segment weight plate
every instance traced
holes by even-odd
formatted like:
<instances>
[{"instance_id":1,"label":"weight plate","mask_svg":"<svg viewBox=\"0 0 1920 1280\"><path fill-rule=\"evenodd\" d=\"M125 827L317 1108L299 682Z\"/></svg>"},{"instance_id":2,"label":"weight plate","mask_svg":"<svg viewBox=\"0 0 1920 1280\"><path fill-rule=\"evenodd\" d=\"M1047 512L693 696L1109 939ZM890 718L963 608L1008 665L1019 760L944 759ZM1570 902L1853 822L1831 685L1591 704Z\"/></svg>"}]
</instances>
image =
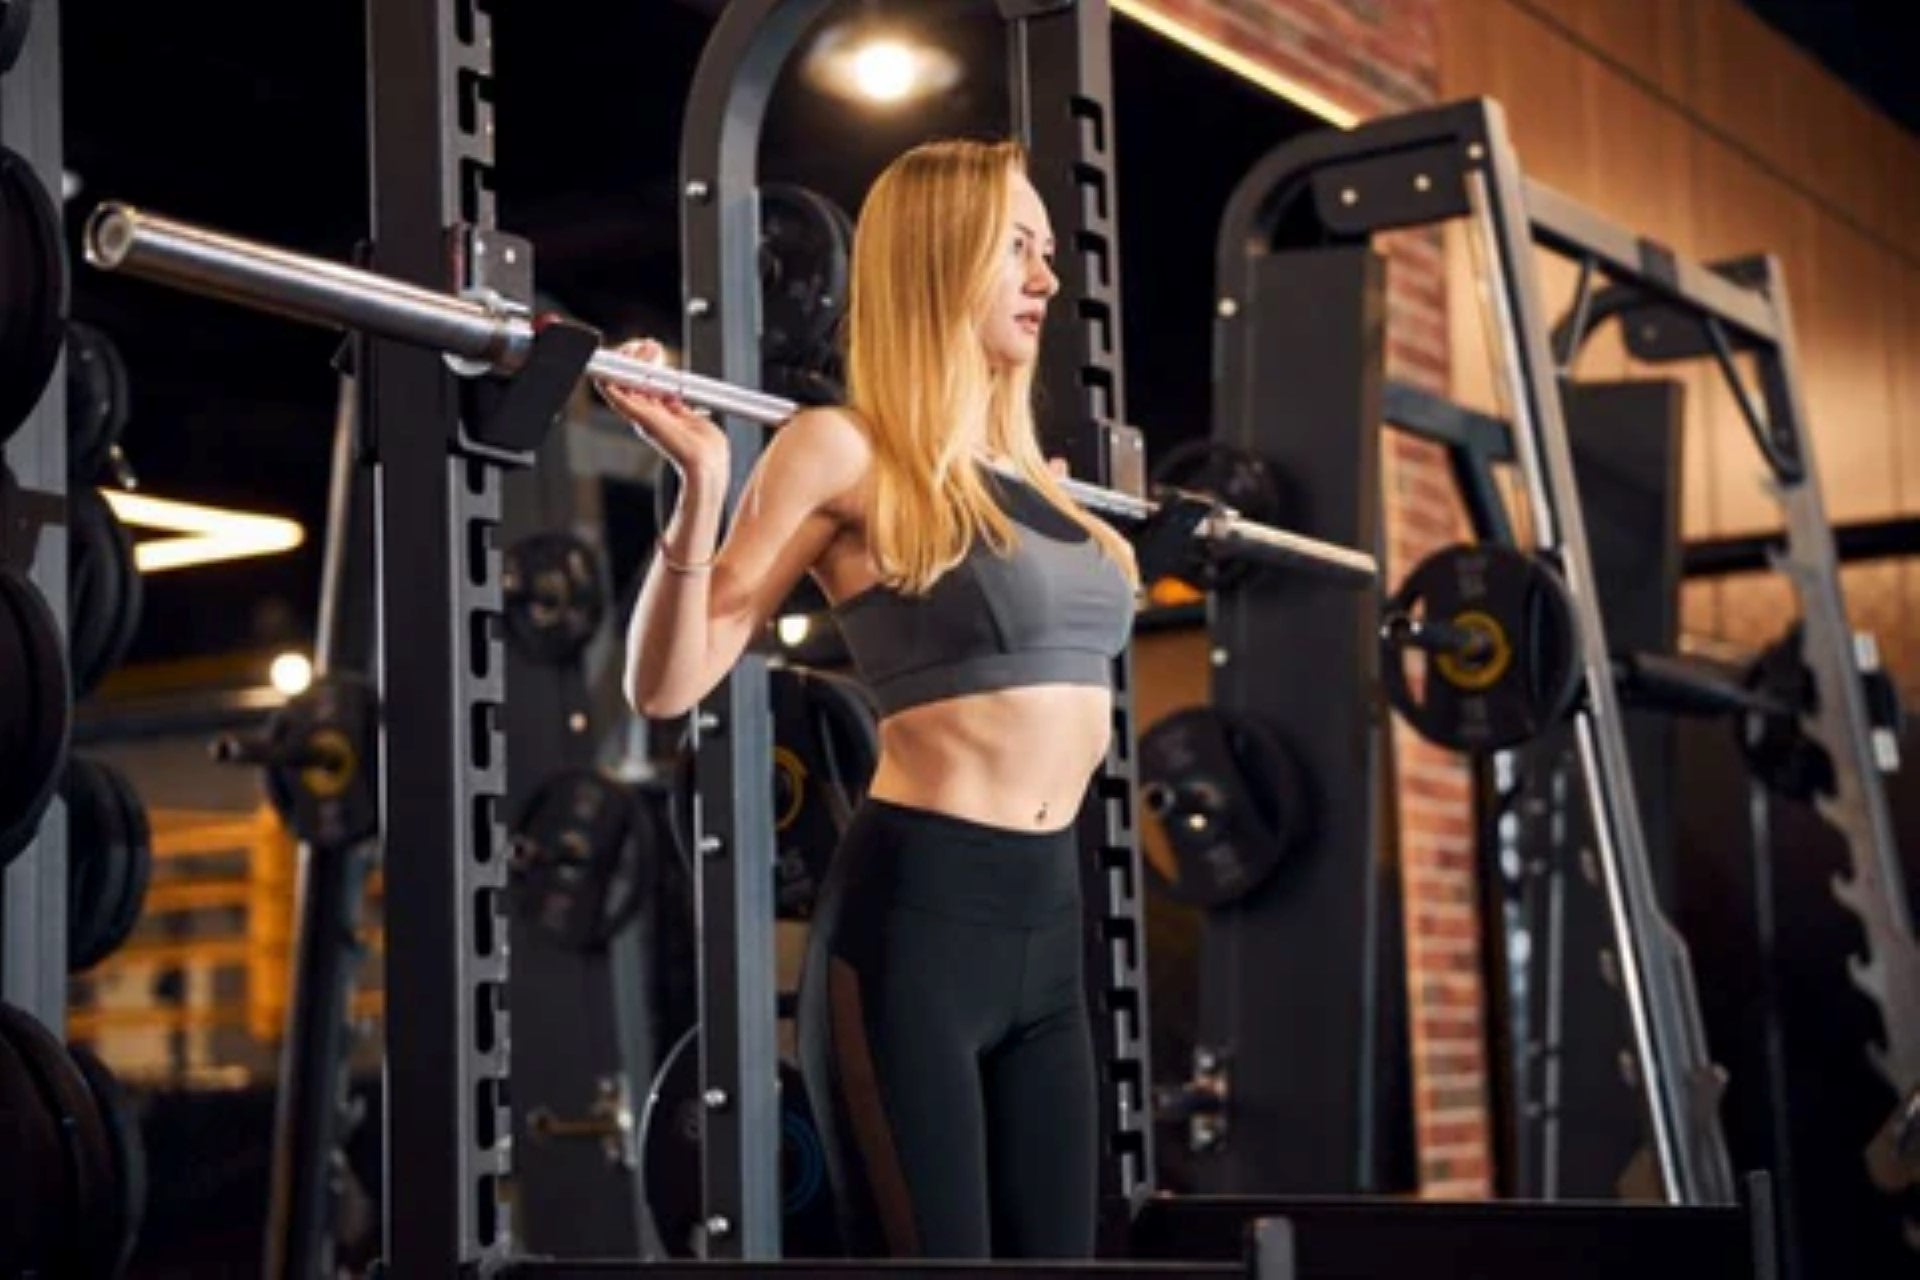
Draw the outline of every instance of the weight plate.
<instances>
[{"instance_id":1,"label":"weight plate","mask_svg":"<svg viewBox=\"0 0 1920 1280\"><path fill-rule=\"evenodd\" d=\"M688 1030L667 1054L655 1076L639 1122L643 1196L669 1257L697 1257L704 1230L700 1178L704 1109L699 1096L697 1027ZM779 1064L779 1095L781 1114L782 1255L787 1257L816 1258L839 1256L841 1247L823 1145L798 1070L783 1059Z\"/></svg>"},{"instance_id":2,"label":"weight plate","mask_svg":"<svg viewBox=\"0 0 1920 1280\"><path fill-rule=\"evenodd\" d=\"M1813 675L1802 658L1803 631L1797 623L1763 652L1748 671L1745 683L1780 705L1794 710L1789 714L1746 713L1739 721L1739 743L1750 770L1768 789L1785 798L1805 803L1822 794L1831 794L1836 784L1833 763L1830 754L1809 735L1801 718L1817 711L1817 690Z\"/></svg>"},{"instance_id":3,"label":"weight plate","mask_svg":"<svg viewBox=\"0 0 1920 1280\"><path fill-rule=\"evenodd\" d=\"M1140 785L1147 817L1146 866L1156 888L1172 899L1208 909L1228 905L1261 887L1302 844L1312 828L1311 802L1304 768L1273 732L1254 718L1203 706L1180 710L1157 722L1141 739L1138 753Z\"/></svg>"},{"instance_id":4,"label":"weight plate","mask_svg":"<svg viewBox=\"0 0 1920 1280\"><path fill-rule=\"evenodd\" d=\"M31 413L43 393L61 352L68 301L68 276L58 208L30 164L14 151L0 146L0 443L4 443Z\"/></svg>"},{"instance_id":5,"label":"weight plate","mask_svg":"<svg viewBox=\"0 0 1920 1280\"><path fill-rule=\"evenodd\" d=\"M106 1125L83 1076L64 1046L37 1020L10 1005L0 1004L0 1032L23 1062L40 1093L42 1103L57 1117L65 1149L64 1171L73 1189L75 1224L60 1252L66 1264L56 1267L53 1274L86 1277L111 1275L119 1242L97 1228L101 1222L110 1219L120 1194Z\"/></svg>"},{"instance_id":6,"label":"weight plate","mask_svg":"<svg viewBox=\"0 0 1920 1280\"><path fill-rule=\"evenodd\" d=\"M1482 652L1472 655L1441 644L1430 652L1410 641L1403 627L1382 627L1382 676L1389 702L1424 738L1455 750L1478 753L1501 750L1530 740L1565 719L1577 700L1582 678L1578 625L1572 600L1558 573L1537 556L1493 544L1449 546L1422 561L1387 603L1382 617L1477 640Z\"/></svg>"},{"instance_id":7,"label":"weight plate","mask_svg":"<svg viewBox=\"0 0 1920 1280\"><path fill-rule=\"evenodd\" d=\"M1254 451L1222 442L1202 439L1183 442L1156 460L1150 480L1155 488L1170 487L1206 495L1251 520L1277 527L1284 522L1280 480L1271 465ZM1215 559L1203 542L1192 542L1189 564L1179 572L1206 590L1222 590L1241 584L1260 567L1247 559Z\"/></svg>"},{"instance_id":8,"label":"weight plate","mask_svg":"<svg viewBox=\"0 0 1920 1280\"><path fill-rule=\"evenodd\" d=\"M0 699L0 869L31 842L58 786L68 749L72 713L64 645L53 614L33 584L12 570L0 569L0 670L9 671L7 696Z\"/></svg>"},{"instance_id":9,"label":"weight plate","mask_svg":"<svg viewBox=\"0 0 1920 1280\"><path fill-rule=\"evenodd\" d=\"M63 1134L56 1110L47 1105L23 1058L12 1048L6 1036L0 1034L0 1174L9 1193L0 1196L0 1256L17 1275L56 1275L77 1217L74 1188Z\"/></svg>"},{"instance_id":10,"label":"weight plate","mask_svg":"<svg viewBox=\"0 0 1920 1280\"><path fill-rule=\"evenodd\" d=\"M520 540L504 553L502 569L503 608L508 641L529 659L547 665L562 665L574 660L595 636L606 614L606 593L602 585L599 557L591 546L568 533L542 533Z\"/></svg>"},{"instance_id":11,"label":"weight plate","mask_svg":"<svg viewBox=\"0 0 1920 1280\"><path fill-rule=\"evenodd\" d=\"M147 1178L145 1149L139 1125L126 1094L111 1069L84 1044L69 1045L69 1051L94 1100L105 1126L115 1177L116 1195L110 1218L99 1227L120 1242L111 1275L123 1275L134 1251L144 1219L147 1196Z\"/></svg>"},{"instance_id":12,"label":"weight plate","mask_svg":"<svg viewBox=\"0 0 1920 1280\"><path fill-rule=\"evenodd\" d=\"M32 12L31 0L0 0L0 73L4 73L13 67L22 48L30 27Z\"/></svg>"},{"instance_id":13,"label":"weight plate","mask_svg":"<svg viewBox=\"0 0 1920 1280\"><path fill-rule=\"evenodd\" d=\"M761 352L764 363L816 369L830 362L835 331L846 306L852 246L851 222L832 200L805 188L790 184L767 184L760 188L761 227L759 269L762 292Z\"/></svg>"},{"instance_id":14,"label":"weight plate","mask_svg":"<svg viewBox=\"0 0 1920 1280\"><path fill-rule=\"evenodd\" d=\"M772 671L771 695L775 737L774 802L775 824L776 916L788 920L809 920L834 851L878 762L877 718L857 684L825 673L792 666Z\"/></svg>"},{"instance_id":15,"label":"weight plate","mask_svg":"<svg viewBox=\"0 0 1920 1280\"><path fill-rule=\"evenodd\" d=\"M649 827L629 787L608 775L592 769L564 769L548 776L528 798L513 826L516 855L515 898L520 911L571 949L589 950L604 946L621 925L631 918L654 879Z\"/></svg>"},{"instance_id":16,"label":"weight plate","mask_svg":"<svg viewBox=\"0 0 1920 1280\"><path fill-rule=\"evenodd\" d=\"M129 411L129 382L124 360L115 341L102 330L78 320L67 325L66 344L67 413L70 482L75 488L96 483L107 468L113 450L120 440Z\"/></svg>"},{"instance_id":17,"label":"weight plate","mask_svg":"<svg viewBox=\"0 0 1920 1280\"><path fill-rule=\"evenodd\" d=\"M124 660L138 626L143 593L129 532L97 489L80 486L69 493L70 530L69 569L69 642L76 700L85 698Z\"/></svg>"},{"instance_id":18,"label":"weight plate","mask_svg":"<svg viewBox=\"0 0 1920 1280\"><path fill-rule=\"evenodd\" d=\"M129 861L118 909L109 926L107 942L109 952L120 949L132 934L142 916L153 869L152 835L146 808L128 777L116 768L109 766L106 774L122 810L121 828L126 837L125 848Z\"/></svg>"},{"instance_id":19,"label":"weight plate","mask_svg":"<svg viewBox=\"0 0 1920 1280\"><path fill-rule=\"evenodd\" d=\"M113 949L108 939L127 891L130 867L121 808L103 763L76 753L69 757L60 788L68 819L68 972L77 974L91 969Z\"/></svg>"}]
</instances>

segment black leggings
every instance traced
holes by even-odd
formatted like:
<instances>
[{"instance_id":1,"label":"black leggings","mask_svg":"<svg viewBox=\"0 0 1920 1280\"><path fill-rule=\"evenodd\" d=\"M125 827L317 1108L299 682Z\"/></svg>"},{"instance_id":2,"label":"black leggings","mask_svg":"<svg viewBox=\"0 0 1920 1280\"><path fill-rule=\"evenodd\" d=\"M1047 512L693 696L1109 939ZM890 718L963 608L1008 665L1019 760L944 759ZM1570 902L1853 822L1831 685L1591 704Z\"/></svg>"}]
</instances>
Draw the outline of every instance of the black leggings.
<instances>
[{"instance_id":1,"label":"black leggings","mask_svg":"<svg viewBox=\"0 0 1920 1280\"><path fill-rule=\"evenodd\" d=\"M799 1036L810 1103L822 1131L848 1253L858 1257L1088 1257L1093 1249L1096 1196L1095 1079L1084 990L1077 842L1071 830L1029 834L869 799L854 812L817 903L800 992Z\"/></svg>"}]
</instances>

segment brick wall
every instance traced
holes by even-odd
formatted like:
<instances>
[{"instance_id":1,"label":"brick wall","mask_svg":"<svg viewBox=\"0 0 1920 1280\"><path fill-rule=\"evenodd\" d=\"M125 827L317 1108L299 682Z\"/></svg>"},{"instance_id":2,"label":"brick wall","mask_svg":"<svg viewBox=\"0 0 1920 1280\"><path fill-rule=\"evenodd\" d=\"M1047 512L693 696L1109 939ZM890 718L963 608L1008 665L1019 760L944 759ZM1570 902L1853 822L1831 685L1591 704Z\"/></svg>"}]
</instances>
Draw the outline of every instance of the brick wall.
<instances>
[{"instance_id":1,"label":"brick wall","mask_svg":"<svg viewBox=\"0 0 1920 1280\"><path fill-rule=\"evenodd\" d=\"M1491 1193L1487 1082L1469 785L1462 762L1396 727L1395 745L1420 1172L1424 1195L1475 1198ZM1300 87L1302 102L1351 119L1391 114L1434 102L1439 94L1438 0L1127 0L1116 8L1142 9L1253 62ZM1445 255L1438 229L1382 237L1389 260L1388 375L1444 394L1450 384ZM1428 552L1465 532L1453 488L1438 449L1393 435L1384 454L1389 580L1396 580Z\"/></svg>"}]
</instances>

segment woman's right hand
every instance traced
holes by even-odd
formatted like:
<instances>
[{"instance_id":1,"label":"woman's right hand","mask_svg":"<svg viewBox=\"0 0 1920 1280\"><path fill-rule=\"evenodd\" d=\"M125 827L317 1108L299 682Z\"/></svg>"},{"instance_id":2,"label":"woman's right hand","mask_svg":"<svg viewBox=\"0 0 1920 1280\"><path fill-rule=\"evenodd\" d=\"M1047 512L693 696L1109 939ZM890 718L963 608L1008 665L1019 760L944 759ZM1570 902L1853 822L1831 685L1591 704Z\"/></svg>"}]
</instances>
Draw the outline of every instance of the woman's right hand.
<instances>
[{"instance_id":1,"label":"woman's right hand","mask_svg":"<svg viewBox=\"0 0 1920 1280\"><path fill-rule=\"evenodd\" d=\"M690 408L676 395L618 385L596 378L593 385L604 400L668 458L687 485L716 484L725 487L731 455L725 432L717 423ZM618 354L647 363L660 363L664 351L658 342L641 338L619 345Z\"/></svg>"}]
</instances>

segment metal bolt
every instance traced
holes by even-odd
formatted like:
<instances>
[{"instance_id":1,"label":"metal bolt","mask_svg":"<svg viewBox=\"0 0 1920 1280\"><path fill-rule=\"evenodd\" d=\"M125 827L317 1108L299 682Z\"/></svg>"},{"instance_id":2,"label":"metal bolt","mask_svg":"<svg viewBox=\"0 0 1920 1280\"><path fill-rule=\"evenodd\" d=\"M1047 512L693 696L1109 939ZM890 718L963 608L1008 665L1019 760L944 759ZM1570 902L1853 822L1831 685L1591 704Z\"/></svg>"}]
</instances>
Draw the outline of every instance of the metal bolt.
<instances>
[{"instance_id":1,"label":"metal bolt","mask_svg":"<svg viewBox=\"0 0 1920 1280\"><path fill-rule=\"evenodd\" d=\"M577 733L585 733L588 727L588 719L585 713L577 711L569 715L568 724L571 731Z\"/></svg>"},{"instance_id":2,"label":"metal bolt","mask_svg":"<svg viewBox=\"0 0 1920 1280\"><path fill-rule=\"evenodd\" d=\"M724 1239L730 1236L732 1232L731 1220L722 1214L714 1214L708 1216L704 1221L703 1226L708 1237L714 1239Z\"/></svg>"},{"instance_id":3,"label":"metal bolt","mask_svg":"<svg viewBox=\"0 0 1920 1280\"><path fill-rule=\"evenodd\" d=\"M719 716L713 712L704 710L696 713L696 721L699 732L703 734L710 734L718 731L721 723Z\"/></svg>"},{"instance_id":4,"label":"metal bolt","mask_svg":"<svg viewBox=\"0 0 1920 1280\"><path fill-rule=\"evenodd\" d=\"M1430 190L1432 186L1432 182L1429 176L1423 173L1416 175L1414 182L1414 186L1417 191L1426 192Z\"/></svg>"},{"instance_id":5,"label":"metal bolt","mask_svg":"<svg viewBox=\"0 0 1920 1280\"><path fill-rule=\"evenodd\" d=\"M1476 142L1470 144L1467 149L1468 158L1477 161L1485 157L1485 149L1483 144Z\"/></svg>"},{"instance_id":6,"label":"metal bolt","mask_svg":"<svg viewBox=\"0 0 1920 1280\"><path fill-rule=\"evenodd\" d=\"M1230 661L1230 654L1224 648L1216 647L1210 650L1209 658L1211 665L1215 667L1224 667Z\"/></svg>"},{"instance_id":7,"label":"metal bolt","mask_svg":"<svg viewBox=\"0 0 1920 1280\"><path fill-rule=\"evenodd\" d=\"M1239 308L1236 299L1230 297L1220 298L1217 304L1217 314L1223 318L1233 318L1237 313Z\"/></svg>"},{"instance_id":8,"label":"metal bolt","mask_svg":"<svg viewBox=\"0 0 1920 1280\"><path fill-rule=\"evenodd\" d=\"M709 185L704 181L695 179L687 183L684 192L687 199L692 202L703 203L708 199L711 193Z\"/></svg>"},{"instance_id":9,"label":"metal bolt","mask_svg":"<svg viewBox=\"0 0 1920 1280\"><path fill-rule=\"evenodd\" d=\"M711 307L709 300L703 297L694 297L689 299L686 305L687 314L694 318L701 318L710 313Z\"/></svg>"},{"instance_id":10,"label":"metal bolt","mask_svg":"<svg viewBox=\"0 0 1920 1280\"><path fill-rule=\"evenodd\" d=\"M1350 207L1357 204L1359 197L1358 193L1354 188L1343 188L1340 194L1340 199L1342 204Z\"/></svg>"},{"instance_id":11,"label":"metal bolt","mask_svg":"<svg viewBox=\"0 0 1920 1280\"><path fill-rule=\"evenodd\" d=\"M724 849L724 842L716 835L709 834L703 836L699 844L700 852L706 857L718 857Z\"/></svg>"},{"instance_id":12,"label":"metal bolt","mask_svg":"<svg viewBox=\"0 0 1920 1280\"><path fill-rule=\"evenodd\" d=\"M726 1108L730 1100L727 1091L718 1087L713 1087L706 1090L702 1095L702 1102L707 1109L713 1111L719 1111Z\"/></svg>"},{"instance_id":13,"label":"metal bolt","mask_svg":"<svg viewBox=\"0 0 1920 1280\"><path fill-rule=\"evenodd\" d=\"M511 247L507 247L503 252L503 257L505 262L510 265L517 262L517 251Z\"/></svg>"}]
</instances>

